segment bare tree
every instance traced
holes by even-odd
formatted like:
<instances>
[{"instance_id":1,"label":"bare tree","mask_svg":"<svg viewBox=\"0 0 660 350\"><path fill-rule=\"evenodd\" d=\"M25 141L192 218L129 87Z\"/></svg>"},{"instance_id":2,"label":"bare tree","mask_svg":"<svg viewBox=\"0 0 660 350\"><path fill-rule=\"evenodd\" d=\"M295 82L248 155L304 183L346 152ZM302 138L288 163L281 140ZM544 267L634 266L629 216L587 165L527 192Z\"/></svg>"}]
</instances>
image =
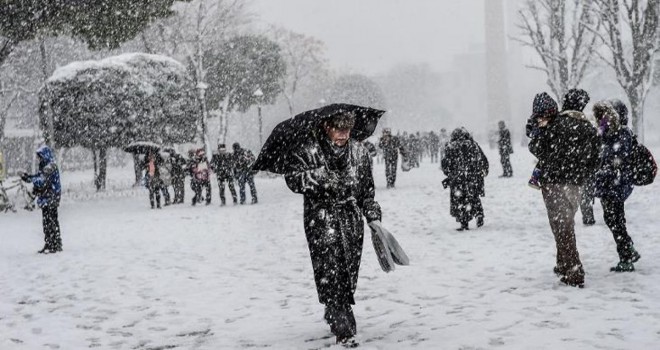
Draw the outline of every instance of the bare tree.
<instances>
[{"instance_id":1,"label":"bare tree","mask_svg":"<svg viewBox=\"0 0 660 350\"><path fill-rule=\"evenodd\" d=\"M522 32L522 38L515 39L524 45L532 48L539 54L542 64L528 67L543 71L548 77L547 83L557 98L561 99L568 90L577 86L582 82L590 62L599 46L599 36L591 30L598 28L598 19L592 10L594 6L592 1L572 0L528 0L519 11L520 22L518 26Z\"/></svg>"},{"instance_id":2,"label":"bare tree","mask_svg":"<svg viewBox=\"0 0 660 350\"><path fill-rule=\"evenodd\" d=\"M596 52L602 60L614 70L618 83L623 89L628 98L631 108L633 129L642 142L644 138L643 121L643 112L645 101L652 83L653 71L653 59L660 46L658 35L660 0L594 0L597 12L603 24L603 33L598 33L607 49L605 54Z\"/></svg>"},{"instance_id":3,"label":"bare tree","mask_svg":"<svg viewBox=\"0 0 660 350\"><path fill-rule=\"evenodd\" d=\"M283 94L286 100L289 110L290 115L293 116L295 111L295 98L299 87L304 80L319 75L325 74L326 70L325 66L327 62L323 56L324 46L323 42L315 38L293 32L281 27L272 26L270 31L273 38L280 46L283 49L281 53L287 65L287 73L282 79Z\"/></svg>"},{"instance_id":4,"label":"bare tree","mask_svg":"<svg viewBox=\"0 0 660 350\"><path fill-rule=\"evenodd\" d=\"M247 10L248 2L241 0L194 0L189 3L179 3L174 6L177 15L162 20L154 24L142 38L145 48L153 52L165 54L187 63L192 72L198 90L201 113L200 130L207 154L211 152L208 130L209 109L215 109L208 107L205 92L208 85L206 78L206 72L208 65L204 60L204 52L213 47L218 47L252 20ZM226 128L227 118L221 116L221 128ZM217 109L223 109L220 104Z\"/></svg>"}]
</instances>

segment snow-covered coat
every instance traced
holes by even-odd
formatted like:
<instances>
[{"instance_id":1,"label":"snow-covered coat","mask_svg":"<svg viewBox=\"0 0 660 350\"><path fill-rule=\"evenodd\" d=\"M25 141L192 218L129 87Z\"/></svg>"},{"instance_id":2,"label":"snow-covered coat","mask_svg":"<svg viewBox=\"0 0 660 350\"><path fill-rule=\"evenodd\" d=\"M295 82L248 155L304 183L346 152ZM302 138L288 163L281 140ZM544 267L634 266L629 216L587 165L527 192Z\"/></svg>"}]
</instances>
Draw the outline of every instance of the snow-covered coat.
<instances>
[{"instance_id":1,"label":"snow-covered coat","mask_svg":"<svg viewBox=\"0 0 660 350\"><path fill-rule=\"evenodd\" d=\"M566 111L551 118L545 127L536 129L537 134L533 135L528 146L531 153L536 156L539 161L539 165L542 170L541 184L567 184L581 186L590 177L598 166L600 142L596 130L581 112L573 111Z\"/></svg>"},{"instance_id":2,"label":"snow-covered coat","mask_svg":"<svg viewBox=\"0 0 660 350\"><path fill-rule=\"evenodd\" d=\"M324 304L353 304L362 252L364 223L362 216L369 222L382 219L380 205L374 200L375 190L372 172L372 159L365 147L357 141L350 139L345 147L337 148L332 145L322 130L317 130L290 155L290 162L293 170L284 176L287 184L293 192L303 194L304 198L304 226L314 272L319 301Z\"/></svg>"},{"instance_id":3,"label":"snow-covered coat","mask_svg":"<svg viewBox=\"0 0 660 350\"><path fill-rule=\"evenodd\" d=\"M450 214L462 221L470 221L477 213L471 210L478 197L484 195L484 177L487 176L489 169L488 160L479 145L472 139L467 131L457 130L452 133L451 141L447 144L445 156L441 162L441 167L449 182L450 192Z\"/></svg>"},{"instance_id":4,"label":"snow-covered coat","mask_svg":"<svg viewBox=\"0 0 660 350\"><path fill-rule=\"evenodd\" d=\"M53 151L47 146L41 146L36 152L39 160L38 171L35 175L28 175L28 179L33 183L34 192L37 196L37 204L40 208L55 207L59 206L61 195L61 184L59 171L54 158Z\"/></svg>"},{"instance_id":5,"label":"snow-covered coat","mask_svg":"<svg viewBox=\"0 0 660 350\"><path fill-rule=\"evenodd\" d=\"M630 161L633 144L633 136L631 131L626 127L617 127L619 128L607 133L602 136L602 146L599 169L596 173L595 190L596 197L604 198L604 199L623 202L629 197L633 190L632 174Z\"/></svg>"}]
</instances>

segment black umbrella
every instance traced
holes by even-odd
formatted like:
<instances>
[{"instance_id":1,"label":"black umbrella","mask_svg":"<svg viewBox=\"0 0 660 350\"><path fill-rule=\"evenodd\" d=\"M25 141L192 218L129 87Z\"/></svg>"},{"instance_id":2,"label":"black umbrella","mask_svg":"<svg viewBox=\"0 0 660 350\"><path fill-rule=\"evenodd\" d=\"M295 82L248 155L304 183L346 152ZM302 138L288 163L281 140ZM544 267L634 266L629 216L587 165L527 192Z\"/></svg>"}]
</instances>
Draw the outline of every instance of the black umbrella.
<instances>
[{"instance_id":1,"label":"black umbrella","mask_svg":"<svg viewBox=\"0 0 660 350\"><path fill-rule=\"evenodd\" d=\"M350 112L354 113L356 117L355 124L351 132L351 138L361 142L373 134L379 119L386 112L381 110L349 104L332 104L319 108L301 113L278 124L274 129L263 146L260 153L252 167L253 170L269 171L274 173L283 174L290 171L287 160L290 152L306 141L323 121L327 120L341 113Z\"/></svg>"},{"instance_id":2,"label":"black umbrella","mask_svg":"<svg viewBox=\"0 0 660 350\"><path fill-rule=\"evenodd\" d=\"M122 149L126 152L140 154L156 153L161 149L160 145L153 142L145 141L137 141L131 143Z\"/></svg>"}]
</instances>

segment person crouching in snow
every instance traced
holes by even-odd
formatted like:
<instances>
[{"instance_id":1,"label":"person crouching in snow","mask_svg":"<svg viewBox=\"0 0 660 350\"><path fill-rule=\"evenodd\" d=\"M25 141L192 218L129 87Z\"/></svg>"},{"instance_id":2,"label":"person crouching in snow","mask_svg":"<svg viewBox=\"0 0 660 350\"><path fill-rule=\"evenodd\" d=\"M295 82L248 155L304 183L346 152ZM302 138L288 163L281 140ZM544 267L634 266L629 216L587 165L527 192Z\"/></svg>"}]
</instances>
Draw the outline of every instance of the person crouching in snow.
<instances>
[{"instance_id":1,"label":"person crouching in snow","mask_svg":"<svg viewBox=\"0 0 660 350\"><path fill-rule=\"evenodd\" d=\"M54 158L52 150L47 146L42 146L36 152L39 161L37 173L32 175L25 173L21 174L21 179L25 182L30 182L33 184L34 192L37 196L37 204L42 210L44 239L45 243L44 248L37 253L46 254L60 252L62 251L62 243L59 223L58 218L58 208L61 196L61 185L59 171Z\"/></svg>"},{"instance_id":2,"label":"person crouching in snow","mask_svg":"<svg viewBox=\"0 0 660 350\"><path fill-rule=\"evenodd\" d=\"M484 216L480 196L484 196L484 177L488 175L489 166L487 158L480 147L472 138L468 131L463 128L457 128L451 134L451 139L446 148L444 157L441 162L441 169L447 177L443 182L444 187L450 187L450 213L462 225L457 229L460 231L469 229L469 221L476 217L478 227L483 225Z\"/></svg>"},{"instance_id":3,"label":"person crouching in snow","mask_svg":"<svg viewBox=\"0 0 660 350\"><path fill-rule=\"evenodd\" d=\"M348 347L358 346L355 340L356 324L352 308L355 303L354 294L356 289L363 246L363 215L369 224L381 220L381 207L374 199L375 193L371 156L365 147L350 136L356 117L351 113L344 112L326 120L301 147L294 151L292 158L296 163L295 167L313 170L292 171L284 175L287 185L293 192L304 194L304 225L312 262L319 301L325 305L325 318L338 343Z\"/></svg>"}]
</instances>

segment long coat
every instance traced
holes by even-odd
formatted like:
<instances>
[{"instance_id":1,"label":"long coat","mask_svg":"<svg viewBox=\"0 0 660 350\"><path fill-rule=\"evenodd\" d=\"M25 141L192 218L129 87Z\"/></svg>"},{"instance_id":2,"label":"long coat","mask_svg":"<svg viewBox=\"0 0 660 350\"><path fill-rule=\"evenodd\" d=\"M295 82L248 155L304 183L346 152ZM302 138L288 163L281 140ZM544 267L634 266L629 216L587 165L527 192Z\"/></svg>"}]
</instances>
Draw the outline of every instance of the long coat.
<instances>
[{"instance_id":1,"label":"long coat","mask_svg":"<svg viewBox=\"0 0 660 350\"><path fill-rule=\"evenodd\" d=\"M484 195L484 178L488 173L489 167L487 159L480 146L467 134L453 132L452 139L448 144L445 151L445 156L441 162L442 170L449 180L449 184L451 193L450 198L450 214L461 222L470 220L478 213L474 210L471 210L479 199L478 197Z\"/></svg>"},{"instance_id":2,"label":"long coat","mask_svg":"<svg viewBox=\"0 0 660 350\"><path fill-rule=\"evenodd\" d=\"M37 196L37 203L39 207L43 209L47 208L51 208L59 206L61 195L61 184L59 171L54 159L53 151L47 146L42 146L36 152L39 158L38 173L26 176L32 183L34 187L34 192Z\"/></svg>"},{"instance_id":3,"label":"long coat","mask_svg":"<svg viewBox=\"0 0 660 350\"><path fill-rule=\"evenodd\" d=\"M285 175L286 183L293 192L303 194L304 198L304 226L314 272L319 301L324 304L354 304L353 296L356 289L363 244L363 215L369 222L382 219L380 205L374 200L375 190L372 172L372 160L367 150L358 142L351 139L345 147L338 149L331 145L324 132L318 129L291 156L290 162L294 170Z\"/></svg>"}]
</instances>

